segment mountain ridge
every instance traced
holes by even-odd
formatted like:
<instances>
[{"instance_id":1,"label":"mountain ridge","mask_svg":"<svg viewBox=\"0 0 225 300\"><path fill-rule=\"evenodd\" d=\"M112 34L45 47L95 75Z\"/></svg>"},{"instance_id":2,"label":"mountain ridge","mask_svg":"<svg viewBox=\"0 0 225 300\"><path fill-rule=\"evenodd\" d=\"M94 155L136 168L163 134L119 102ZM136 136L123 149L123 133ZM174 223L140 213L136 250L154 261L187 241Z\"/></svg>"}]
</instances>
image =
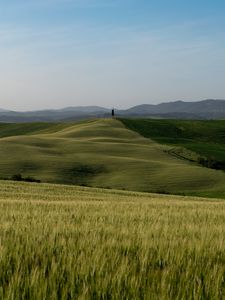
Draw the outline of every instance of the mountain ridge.
<instances>
[{"instance_id":1,"label":"mountain ridge","mask_svg":"<svg viewBox=\"0 0 225 300\"><path fill-rule=\"evenodd\" d=\"M183 119L221 119L225 118L225 100L213 99L208 99L204 100L192 102L179 100L171 102L165 102L158 104L142 104L126 109L115 109L116 115L119 117L125 116L126 117L147 117L160 118ZM88 118L109 117L111 116L111 109L99 106L72 106L59 109L48 109L29 111L22 111L22 112L0 109L0 122L50 122L63 121L61 122L80 120Z\"/></svg>"}]
</instances>

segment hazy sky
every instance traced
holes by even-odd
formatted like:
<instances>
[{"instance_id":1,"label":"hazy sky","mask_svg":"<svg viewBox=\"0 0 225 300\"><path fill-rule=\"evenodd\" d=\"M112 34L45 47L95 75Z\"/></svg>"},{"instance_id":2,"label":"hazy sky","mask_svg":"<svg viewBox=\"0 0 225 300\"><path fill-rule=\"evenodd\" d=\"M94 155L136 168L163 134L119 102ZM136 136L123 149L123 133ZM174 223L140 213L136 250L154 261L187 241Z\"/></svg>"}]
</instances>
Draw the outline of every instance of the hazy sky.
<instances>
[{"instance_id":1,"label":"hazy sky","mask_svg":"<svg viewBox=\"0 0 225 300\"><path fill-rule=\"evenodd\" d=\"M216 98L225 99L225 0L220 0L0 0L0 107L9 109L24 110L82 105L98 105L123 108L143 103L155 103L174 100L198 100L208 98Z\"/></svg>"}]
</instances>

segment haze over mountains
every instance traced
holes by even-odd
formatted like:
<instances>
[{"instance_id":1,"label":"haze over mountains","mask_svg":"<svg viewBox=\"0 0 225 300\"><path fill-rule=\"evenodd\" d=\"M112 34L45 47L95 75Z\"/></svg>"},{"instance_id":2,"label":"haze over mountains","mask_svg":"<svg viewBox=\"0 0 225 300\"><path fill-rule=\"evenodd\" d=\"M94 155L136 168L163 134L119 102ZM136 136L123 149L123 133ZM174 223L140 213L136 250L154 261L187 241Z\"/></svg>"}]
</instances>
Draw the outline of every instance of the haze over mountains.
<instances>
[{"instance_id":1,"label":"haze over mountains","mask_svg":"<svg viewBox=\"0 0 225 300\"><path fill-rule=\"evenodd\" d=\"M185 119L221 119L225 118L225 100L217 100L209 99L196 102L189 102L179 101L157 104L158 105L146 104L140 105L124 110L115 110L118 117L122 116L129 117L143 117L162 118ZM111 116L111 109L97 106L80 106L76 107L67 107L62 109L58 109L21 112L0 109L0 122L46 122L67 121L65 122L80 120L88 118L109 117Z\"/></svg>"}]
</instances>

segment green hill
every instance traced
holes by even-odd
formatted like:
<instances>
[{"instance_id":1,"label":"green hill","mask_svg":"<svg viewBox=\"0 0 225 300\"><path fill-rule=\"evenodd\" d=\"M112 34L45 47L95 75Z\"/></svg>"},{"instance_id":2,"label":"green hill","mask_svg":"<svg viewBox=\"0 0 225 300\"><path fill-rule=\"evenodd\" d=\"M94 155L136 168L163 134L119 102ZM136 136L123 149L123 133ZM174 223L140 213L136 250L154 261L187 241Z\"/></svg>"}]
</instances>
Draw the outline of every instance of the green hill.
<instances>
[{"instance_id":1,"label":"green hill","mask_svg":"<svg viewBox=\"0 0 225 300\"><path fill-rule=\"evenodd\" d=\"M32 176L45 182L70 184L141 191L167 193L183 193L191 195L200 195L225 197L225 172L204 168L194 163L171 154L171 146L163 145L142 136L138 133L125 127L119 120L100 119L72 124L54 124L44 123L18 124L2 124L0 128L0 158L0 177L9 178L15 174L20 173L24 176Z\"/></svg>"},{"instance_id":2,"label":"green hill","mask_svg":"<svg viewBox=\"0 0 225 300\"><path fill-rule=\"evenodd\" d=\"M214 159L225 163L225 120L198 121L194 120L165 120L143 119L121 119L121 120L127 128L131 129L145 137L153 139L159 143L164 144L184 147L188 149L206 157Z\"/></svg>"}]
</instances>

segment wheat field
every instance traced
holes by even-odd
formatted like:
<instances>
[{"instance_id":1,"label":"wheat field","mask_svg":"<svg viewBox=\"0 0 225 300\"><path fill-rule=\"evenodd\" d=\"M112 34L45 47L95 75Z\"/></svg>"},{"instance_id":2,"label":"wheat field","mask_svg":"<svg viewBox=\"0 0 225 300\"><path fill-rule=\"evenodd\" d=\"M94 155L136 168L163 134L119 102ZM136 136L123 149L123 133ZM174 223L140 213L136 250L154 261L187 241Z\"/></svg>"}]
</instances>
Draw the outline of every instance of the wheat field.
<instances>
[{"instance_id":1,"label":"wheat field","mask_svg":"<svg viewBox=\"0 0 225 300\"><path fill-rule=\"evenodd\" d=\"M225 203L221 200L150 194L67 186L43 184L18 183L7 181L0 181L0 299L223 299L225 295Z\"/></svg>"}]
</instances>

